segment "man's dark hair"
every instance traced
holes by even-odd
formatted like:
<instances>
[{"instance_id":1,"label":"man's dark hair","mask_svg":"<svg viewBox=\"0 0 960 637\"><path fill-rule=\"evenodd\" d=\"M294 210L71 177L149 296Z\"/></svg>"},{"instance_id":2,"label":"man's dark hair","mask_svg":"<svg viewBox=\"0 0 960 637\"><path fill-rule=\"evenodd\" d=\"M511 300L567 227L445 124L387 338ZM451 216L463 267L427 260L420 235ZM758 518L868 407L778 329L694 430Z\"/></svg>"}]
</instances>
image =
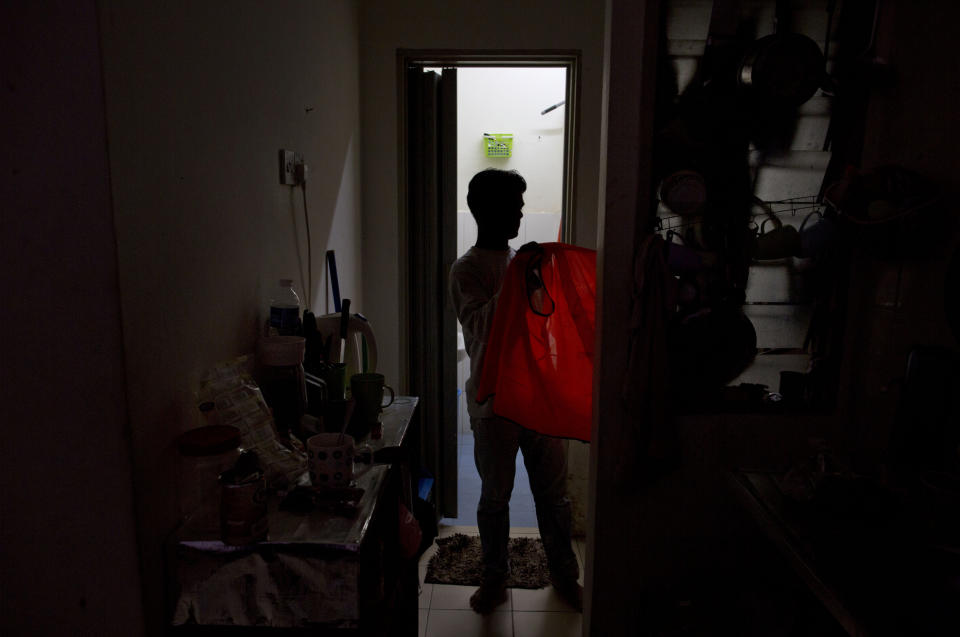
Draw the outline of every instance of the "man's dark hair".
<instances>
[{"instance_id":1,"label":"man's dark hair","mask_svg":"<svg viewBox=\"0 0 960 637\"><path fill-rule=\"evenodd\" d=\"M468 186L467 202L474 219L478 221L480 217L503 203L504 199L513 195L524 193L527 187L526 180L515 170L505 170L490 168L473 175Z\"/></svg>"}]
</instances>

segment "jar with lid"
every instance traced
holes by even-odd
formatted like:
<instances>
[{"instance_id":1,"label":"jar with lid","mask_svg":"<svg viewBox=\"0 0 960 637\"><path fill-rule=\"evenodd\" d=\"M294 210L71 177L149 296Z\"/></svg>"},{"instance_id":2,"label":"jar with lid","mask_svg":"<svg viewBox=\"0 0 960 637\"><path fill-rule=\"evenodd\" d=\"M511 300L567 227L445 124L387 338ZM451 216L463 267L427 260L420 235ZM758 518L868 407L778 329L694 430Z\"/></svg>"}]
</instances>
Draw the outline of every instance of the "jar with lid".
<instances>
[{"instance_id":1,"label":"jar with lid","mask_svg":"<svg viewBox=\"0 0 960 637\"><path fill-rule=\"evenodd\" d=\"M189 528L201 533L219 534L220 520L220 474L234 467L240 456L241 435L238 428L226 425L209 425L190 430L180 435L176 442L180 457L178 488L181 514Z\"/></svg>"},{"instance_id":2,"label":"jar with lid","mask_svg":"<svg viewBox=\"0 0 960 637\"><path fill-rule=\"evenodd\" d=\"M300 420L306 410L306 390L304 370L302 364L304 358L306 338L297 336L274 336L262 338L259 343L259 361L261 366L258 380L266 403L271 408L276 429L279 436L285 437L292 433L300 436Z\"/></svg>"}]
</instances>

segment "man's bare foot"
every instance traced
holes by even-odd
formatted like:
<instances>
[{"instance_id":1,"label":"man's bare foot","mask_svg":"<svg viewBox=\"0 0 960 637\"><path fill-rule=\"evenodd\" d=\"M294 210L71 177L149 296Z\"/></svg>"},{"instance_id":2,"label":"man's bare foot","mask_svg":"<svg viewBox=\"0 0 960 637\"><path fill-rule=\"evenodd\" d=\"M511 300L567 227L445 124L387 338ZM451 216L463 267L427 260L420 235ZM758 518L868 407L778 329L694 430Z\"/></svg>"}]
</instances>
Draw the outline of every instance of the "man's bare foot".
<instances>
[{"instance_id":1,"label":"man's bare foot","mask_svg":"<svg viewBox=\"0 0 960 637\"><path fill-rule=\"evenodd\" d=\"M578 612L582 612L583 604L583 587L575 580L570 579L568 580L552 580L551 582L557 592L564 601L571 607Z\"/></svg>"},{"instance_id":2,"label":"man's bare foot","mask_svg":"<svg viewBox=\"0 0 960 637\"><path fill-rule=\"evenodd\" d=\"M507 593L504 581L484 581L471 597L470 602L471 608L476 612L484 615L489 613L496 607L503 603L507 600Z\"/></svg>"}]
</instances>

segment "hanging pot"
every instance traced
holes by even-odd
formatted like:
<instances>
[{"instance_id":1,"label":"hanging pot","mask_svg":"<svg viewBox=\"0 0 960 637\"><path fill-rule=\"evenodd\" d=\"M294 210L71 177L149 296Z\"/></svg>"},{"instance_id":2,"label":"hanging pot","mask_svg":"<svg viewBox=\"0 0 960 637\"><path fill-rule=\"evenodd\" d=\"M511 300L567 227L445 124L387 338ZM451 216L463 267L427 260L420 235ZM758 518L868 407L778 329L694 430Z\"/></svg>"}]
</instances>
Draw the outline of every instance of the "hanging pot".
<instances>
[{"instance_id":1,"label":"hanging pot","mask_svg":"<svg viewBox=\"0 0 960 637\"><path fill-rule=\"evenodd\" d=\"M818 45L810 37L795 33L784 33L765 36L755 41L744 56L739 69L739 84L761 99L785 106L799 106L811 98L822 84L825 71L825 59Z\"/></svg>"},{"instance_id":2,"label":"hanging pot","mask_svg":"<svg viewBox=\"0 0 960 637\"><path fill-rule=\"evenodd\" d=\"M658 197L664 205L677 215L686 216L693 216L699 214L703 209L707 200L706 181L700 173L690 170L680 170L667 175L662 181L658 189Z\"/></svg>"}]
</instances>

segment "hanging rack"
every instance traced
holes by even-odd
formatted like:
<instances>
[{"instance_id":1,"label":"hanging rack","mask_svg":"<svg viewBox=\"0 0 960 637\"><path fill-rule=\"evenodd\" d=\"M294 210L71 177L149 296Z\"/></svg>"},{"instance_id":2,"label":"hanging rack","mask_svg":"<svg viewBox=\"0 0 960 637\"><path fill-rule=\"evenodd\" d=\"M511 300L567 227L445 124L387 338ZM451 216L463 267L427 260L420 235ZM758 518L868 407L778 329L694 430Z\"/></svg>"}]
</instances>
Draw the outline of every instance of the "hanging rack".
<instances>
[{"instance_id":1,"label":"hanging rack","mask_svg":"<svg viewBox=\"0 0 960 637\"><path fill-rule=\"evenodd\" d=\"M785 218L786 216L795 217L799 214L805 215L817 211L823 212L824 205L817 201L817 195L807 195L775 200L761 200L753 204L766 209L750 213L751 220L762 217L768 217ZM702 223L702 218L694 218L673 214L657 215L654 222L654 231L661 232L680 229Z\"/></svg>"}]
</instances>

